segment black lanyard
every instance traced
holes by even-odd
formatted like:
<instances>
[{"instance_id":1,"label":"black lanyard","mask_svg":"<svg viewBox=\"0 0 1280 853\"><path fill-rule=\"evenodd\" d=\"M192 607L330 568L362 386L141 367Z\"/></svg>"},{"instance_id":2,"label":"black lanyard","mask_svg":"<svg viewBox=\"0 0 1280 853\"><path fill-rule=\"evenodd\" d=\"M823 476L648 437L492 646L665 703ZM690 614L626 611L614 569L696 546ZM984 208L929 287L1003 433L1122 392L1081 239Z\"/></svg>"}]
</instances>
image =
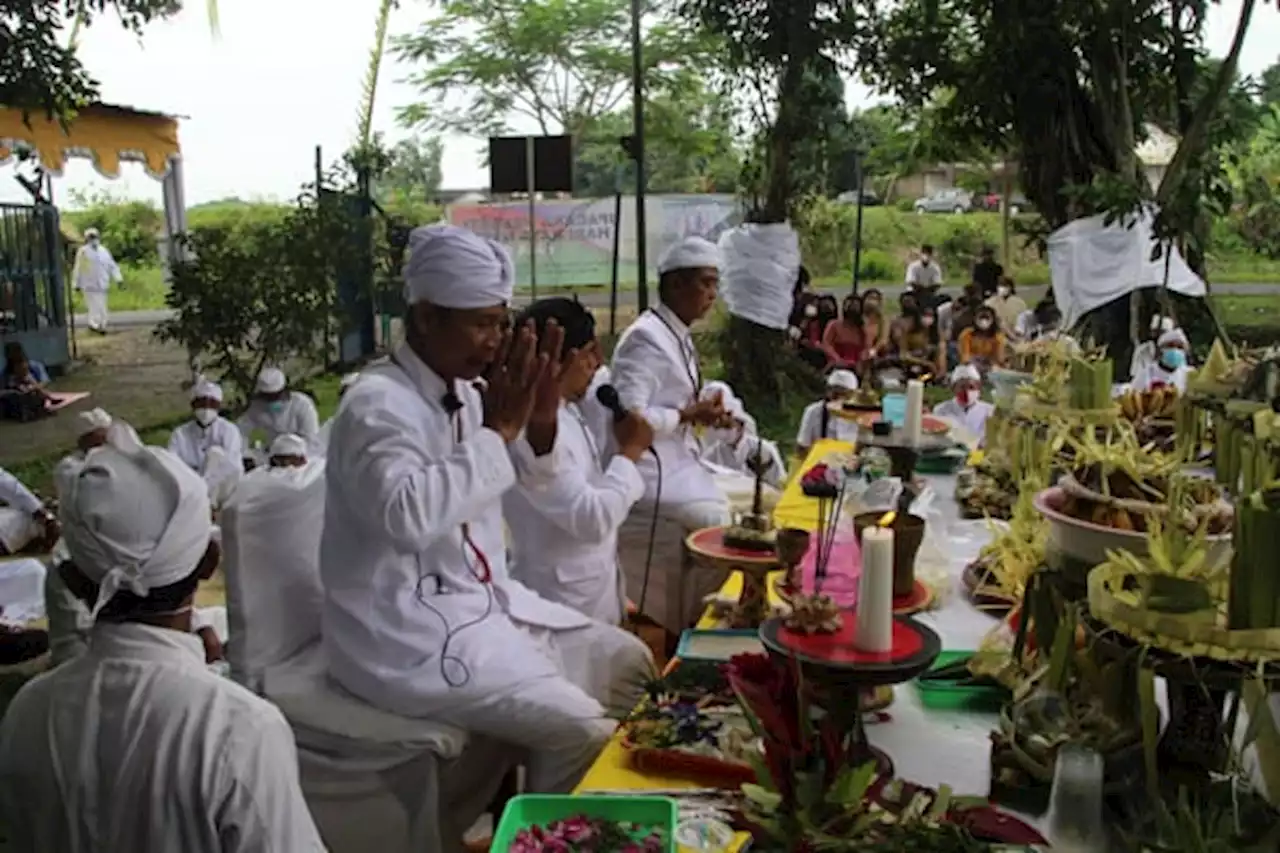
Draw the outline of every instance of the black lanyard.
<instances>
[{"instance_id":1,"label":"black lanyard","mask_svg":"<svg viewBox=\"0 0 1280 853\"><path fill-rule=\"evenodd\" d=\"M648 309L663 325L677 342L684 360L684 369L692 384L695 397L701 392L702 382L696 349L689 338L682 337L672 325L655 309ZM688 348L693 352L686 351L686 344Z\"/></svg>"}]
</instances>

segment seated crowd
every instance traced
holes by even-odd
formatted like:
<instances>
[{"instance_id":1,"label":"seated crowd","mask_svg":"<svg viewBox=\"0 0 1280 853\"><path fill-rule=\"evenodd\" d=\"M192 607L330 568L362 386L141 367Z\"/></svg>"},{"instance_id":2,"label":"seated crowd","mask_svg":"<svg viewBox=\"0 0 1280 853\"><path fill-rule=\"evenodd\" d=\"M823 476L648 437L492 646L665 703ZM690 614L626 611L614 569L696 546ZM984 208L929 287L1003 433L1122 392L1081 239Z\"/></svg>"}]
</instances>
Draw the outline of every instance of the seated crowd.
<instances>
[{"instance_id":1,"label":"seated crowd","mask_svg":"<svg viewBox=\"0 0 1280 853\"><path fill-rule=\"evenodd\" d=\"M572 299L541 299L511 318L513 261L498 244L454 226L432 225L412 232L405 265L406 339L390 356L343 380L337 414L322 426L315 403L274 366L261 371L247 412L235 424L223 415L223 389L203 379L190 390L191 419L173 432L167 449L143 445L135 431L98 410L86 414L77 448L57 467L58 517L14 478L0 470L0 554L38 543L56 554L45 592L56 667L22 687L0 725L0 821L15 849L55 851L323 851L324 807L306 787L309 772L332 779L371 771L380 783L437 749L428 776L397 792L412 835L430 823L432 843L405 840L404 849L453 850L512 768L523 767L526 791L561 794L575 788L656 673L653 652L628 627L649 623L670 649L728 575L690 569L683 543L691 530L729 524L736 503L761 481L777 488L787 480L782 456L728 385L705 381L690 328L715 306L722 263L718 247L695 236L672 245L659 260L658 302L625 330L607 366L591 313ZM883 364L906 366L915 376L948 377L953 396L934 410L980 436L992 406L980 399L984 371L1003 362L1007 340L1053 333L1058 316L1050 301L1029 311L1002 277L988 298L978 277L952 305L940 300L941 272L928 250L908 275L915 279L892 318L876 289L836 302L798 285L794 338L800 354L827 373L827 396L805 409L797 442L802 453L824 437L853 438L849 422L830 413ZM278 654L267 679L249 671L237 647L254 629L239 591L246 582L269 586L295 563L303 592L276 590L290 606L271 618L309 632ZM1147 381L1185 382L1185 338L1163 329L1143 370ZM227 576L230 639L195 605L197 589L221 564ZM289 494L300 508L262 507L253 500L263 494ZM272 685L312 690L284 703ZM371 747L348 762L351 739Z\"/></svg>"}]
</instances>

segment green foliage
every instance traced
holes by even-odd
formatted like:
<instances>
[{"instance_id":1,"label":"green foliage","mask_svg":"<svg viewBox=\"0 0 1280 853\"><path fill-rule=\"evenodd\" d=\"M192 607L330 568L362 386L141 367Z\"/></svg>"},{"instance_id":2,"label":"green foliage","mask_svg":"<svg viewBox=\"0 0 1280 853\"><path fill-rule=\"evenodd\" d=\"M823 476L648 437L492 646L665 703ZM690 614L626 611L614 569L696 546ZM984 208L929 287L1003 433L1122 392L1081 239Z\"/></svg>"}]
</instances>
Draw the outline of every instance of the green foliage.
<instances>
[{"instance_id":1,"label":"green foliage","mask_svg":"<svg viewBox=\"0 0 1280 853\"><path fill-rule=\"evenodd\" d=\"M740 91L747 92L756 130L765 132L754 151L755 166L747 171L748 185L755 197L753 218L767 222L784 221L803 192L824 189L819 179L841 163L848 149L832 151L832 143L847 146L850 135L836 61L850 43L864 34L868 21L861 4L840 0L763 0L754 4L731 0L682 0L679 5L682 15L723 42L726 69Z\"/></svg>"},{"instance_id":2,"label":"green foliage","mask_svg":"<svg viewBox=\"0 0 1280 853\"><path fill-rule=\"evenodd\" d=\"M611 113L628 101L631 89L630 3L626 0L448 0L413 33L394 40L396 57L416 68L409 78L422 98L399 110L402 124L434 132L455 132L470 136L498 135L507 130L516 116L533 123L539 134L580 134L592 119ZM695 74L706 48L700 36L673 22L663 1L643 0L645 78L649 97L662 95L668 82Z\"/></svg>"},{"instance_id":3,"label":"green foliage","mask_svg":"<svg viewBox=\"0 0 1280 853\"><path fill-rule=\"evenodd\" d=\"M119 263L143 266L156 265L159 261L157 241L163 230L163 215L157 207L148 201L128 200L105 192L89 196L73 196L73 200L83 209L67 212L65 219L80 235L88 228L98 228L104 244Z\"/></svg>"},{"instance_id":4,"label":"green foliage","mask_svg":"<svg viewBox=\"0 0 1280 853\"><path fill-rule=\"evenodd\" d=\"M193 227L187 237L193 258L176 266L166 304L177 313L155 330L160 339L179 343L191 353L202 356L206 368L247 395L263 365L301 362L307 365L324 365L328 355L329 333L340 319L336 302L338 272L368 237L366 224L350 216L341 198L329 193L317 193L313 188L303 193L296 205L281 216L270 214Z\"/></svg>"},{"instance_id":5,"label":"green foliage","mask_svg":"<svg viewBox=\"0 0 1280 853\"><path fill-rule=\"evenodd\" d=\"M0 103L61 119L70 119L76 110L97 98L97 83L80 63L65 30L75 22L77 26L90 26L100 15L108 13L130 32L139 33L150 21L175 15L182 7L180 0L5 0L0 11Z\"/></svg>"},{"instance_id":6,"label":"green foliage","mask_svg":"<svg viewBox=\"0 0 1280 853\"><path fill-rule=\"evenodd\" d=\"M648 99L645 105L646 139L646 182L649 193L736 192L742 168L742 156L735 138L733 118L726 103L699 78L692 76L669 84L671 91ZM634 186L633 165L619 144L619 138L633 133L633 115L629 106L587 121L579 138L575 159L575 196L599 197L613 194L620 176L626 189Z\"/></svg>"},{"instance_id":7,"label":"green foliage","mask_svg":"<svg viewBox=\"0 0 1280 853\"><path fill-rule=\"evenodd\" d=\"M389 160L374 186L374 198L383 206L393 205L407 206L432 202L439 191L442 178L443 143L438 136L423 137L411 136L396 143L388 152Z\"/></svg>"}]
</instances>

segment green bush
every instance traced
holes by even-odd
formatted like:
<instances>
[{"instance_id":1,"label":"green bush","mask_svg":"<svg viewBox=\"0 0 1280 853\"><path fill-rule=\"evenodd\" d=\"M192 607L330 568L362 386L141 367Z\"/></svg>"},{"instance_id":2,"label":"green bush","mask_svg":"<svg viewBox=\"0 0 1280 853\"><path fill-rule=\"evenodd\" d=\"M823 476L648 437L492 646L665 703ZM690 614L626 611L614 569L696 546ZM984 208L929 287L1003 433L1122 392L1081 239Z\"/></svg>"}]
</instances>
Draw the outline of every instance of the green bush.
<instances>
[{"instance_id":1,"label":"green bush","mask_svg":"<svg viewBox=\"0 0 1280 853\"><path fill-rule=\"evenodd\" d=\"M127 201L123 202L99 201L82 210L67 212L63 217L80 235L88 228L98 228L103 242L118 263L139 266L154 266L159 263L157 240L163 229L163 215L155 205L146 201Z\"/></svg>"},{"instance_id":2,"label":"green bush","mask_svg":"<svg viewBox=\"0 0 1280 853\"><path fill-rule=\"evenodd\" d=\"M888 282L898 280L900 274L895 259L889 253L875 249L863 249L859 257L860 280L870 282Z\"/></svg>"}]
</instances>

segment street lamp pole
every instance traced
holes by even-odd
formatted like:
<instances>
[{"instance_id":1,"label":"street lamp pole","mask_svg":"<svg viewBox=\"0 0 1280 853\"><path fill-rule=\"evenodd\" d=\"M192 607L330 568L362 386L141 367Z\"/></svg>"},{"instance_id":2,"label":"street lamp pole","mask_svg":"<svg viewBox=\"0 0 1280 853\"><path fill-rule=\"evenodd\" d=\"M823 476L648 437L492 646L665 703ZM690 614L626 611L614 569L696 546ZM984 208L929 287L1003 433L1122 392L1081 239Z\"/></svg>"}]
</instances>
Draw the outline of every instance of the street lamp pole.
<instances>
[{"instance_id":1,"label":"street lamp pole","mask_svg":"<svg viewBox=\"0 0 1280 853\"><path fill-rule=\"evenodd\" d=\"M633 103L633 136L632 153L635 164L635 198L636 208L635 215L637 267L637 292L639 311L645 311L648 306L647 273L647 230L645 212L646 166L645 149L643 61L642 51L641 0L631 0Z\"/></svg>"}]
</instances>

